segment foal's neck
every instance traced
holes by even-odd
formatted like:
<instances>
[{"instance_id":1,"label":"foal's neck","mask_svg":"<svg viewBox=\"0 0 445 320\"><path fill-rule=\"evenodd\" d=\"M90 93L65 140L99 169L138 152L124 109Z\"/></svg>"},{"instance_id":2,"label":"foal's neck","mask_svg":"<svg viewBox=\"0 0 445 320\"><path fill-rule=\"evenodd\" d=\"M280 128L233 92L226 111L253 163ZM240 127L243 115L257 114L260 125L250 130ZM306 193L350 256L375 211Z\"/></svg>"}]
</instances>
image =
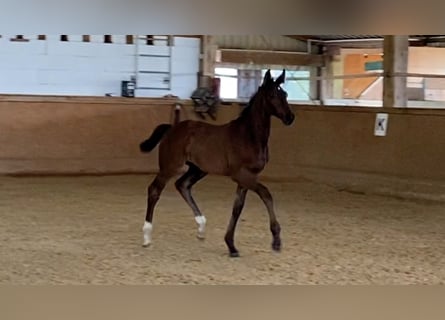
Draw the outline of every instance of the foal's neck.
<instances>
[{"instance_id":1,"label":"foal's neck","mask_svg":"<svg viewBox=\"0 0 445 320\"><path fill-rule=\"evenodd\" d=\"M258 144L262 148L266 148L267 146L270 133L271 121L271 115L266 112L264 107L259 103L255 103L255 100L254 102L247 107L248 109L241 118L242 122L245 126L248 133L248 135L253 143Z\"/></svg>"}]
</instances>

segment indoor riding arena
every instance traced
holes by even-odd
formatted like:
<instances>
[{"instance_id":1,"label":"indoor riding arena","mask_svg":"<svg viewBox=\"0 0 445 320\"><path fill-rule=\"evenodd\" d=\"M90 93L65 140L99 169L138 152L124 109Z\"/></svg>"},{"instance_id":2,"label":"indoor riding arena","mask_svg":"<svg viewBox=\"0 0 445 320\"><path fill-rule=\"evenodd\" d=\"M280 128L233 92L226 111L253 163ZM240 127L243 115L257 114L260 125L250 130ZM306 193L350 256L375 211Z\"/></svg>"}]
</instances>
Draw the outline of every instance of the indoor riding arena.
<instances>
[{"instance_id":1,"label":"indoor riding arena","mask_svg":"<svg viewBox=\"0 0 445 320\"><path fill-rule=\"evenodd\" d=\"M359 35L216 36L100 35L0 35L0 284L445 284L445 36L412 35L402 36ZM250 150L246 144L230 158L227 150L260 136L268 138L256 154L268 164L248 170L260 183L242 185L248 191L233 238L240 257L231 257L225 239L233 209L240 200L235 178L209 172L190 191L207 223L197 216L184 198L174 182L191 167L216 166ZM158 197L150 224L146 220L147 206L155 196L149 187L160 171L158 160L161 146L156 144L150 152L141 152L140 145L161 124L171 125L160 141L176 146L163 155L164 166L170 165L178 154L188 159ZM216 126L258 114L270 120L270 128L253 125L209 144L206 139L220 129L208 126L207 136L191 131L173 131L184 121L193 120ZM281 228L281 250L273 250L268 201L257 186L262 184L270 191L274 212ZM276 98L262 92L268 89L268 80L275 95L286 91L288 110L296 116L291 124L274 115ZM182 141L194 141L194 147L179 149ZM193 150L207 151L207 157L194 157ZM151 244L143 246L149 225ZM278 76L283 75L284 82L279 87ZM205 232L197 231L205 225Z\"/></svg>"}]
</instances>

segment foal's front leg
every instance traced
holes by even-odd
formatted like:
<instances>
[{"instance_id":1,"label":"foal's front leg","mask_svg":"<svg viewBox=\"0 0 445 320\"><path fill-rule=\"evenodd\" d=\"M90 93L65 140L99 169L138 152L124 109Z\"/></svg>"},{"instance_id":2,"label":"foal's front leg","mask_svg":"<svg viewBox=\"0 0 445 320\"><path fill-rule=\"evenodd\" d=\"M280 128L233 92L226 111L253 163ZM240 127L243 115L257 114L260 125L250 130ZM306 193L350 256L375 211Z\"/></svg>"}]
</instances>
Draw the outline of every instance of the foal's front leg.
<instances>
[{"instance_id":1,"label":"foal's front leg","mask_svg":"<svg viewBox=\"0 0 445 320\"><path fill-rule=\"evenodd\" d=\"M236 196L233 207L232 216L225 235L225 241L228 247L231 257L239 257L239 253L234 244L234 235L237 222L243 209L247 192L247 189L242 187L238 185L236 193Z\"/></svg>"},{"instance_id":2,"label":"foal's front leg","mask_svg":"<svg viewBox=\"0 0 445 320\"><path fill-rule=\"evenodd\" d=\"M281 228L279 223L275 215L273 204L273 199L267 187L260 183L258 183L252 187L252 190L257 193L265 205L267 209L269 215L270 225L270 230L272 234L273 239L272 244L272 249L275 251L281 251L281 240L280 236Z\"/></svg>"},{"instance_id":3,"label":"foal's front leg","mask_svg":"<svg viewBox=\"0 0 445 320\"><path fill-rule=\"evenodd\" d=\"M275 251L281 251L281 238L280 236L281 228L274 211L273 200L272 196L269 191L267 187L257 181L257 176L246 169L242 169L233 179L242 187L254 191L258 195L265 205L267 209L269 217L270 229L273 238L272 245L272 249Z\"/></svg>"},{"instance_id":4,"label":"foal's front leg","mask_svg":"<svg viewBox=\"0 0 445 320\"><path fill-rule=\"evenodd\" d=\"M152 225L153 215L154 209L167 182L168 182L169 178L160 174L158 174L149 186L147 192L147 203L146 216L145 221L143 227L143 246L146 247L150 245L152 240Z\"/></svg>"}]
</instances>

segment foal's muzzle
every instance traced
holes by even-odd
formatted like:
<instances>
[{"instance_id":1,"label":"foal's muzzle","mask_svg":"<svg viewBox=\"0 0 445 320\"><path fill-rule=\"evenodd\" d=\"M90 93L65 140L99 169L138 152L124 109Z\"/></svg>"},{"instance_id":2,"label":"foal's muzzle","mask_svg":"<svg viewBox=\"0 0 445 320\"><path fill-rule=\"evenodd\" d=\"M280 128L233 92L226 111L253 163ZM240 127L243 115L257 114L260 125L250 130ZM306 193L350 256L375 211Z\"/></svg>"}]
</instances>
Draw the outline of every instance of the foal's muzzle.
<instances>
[{"instance_id":1,"label":"foal's muzzle","mask_svg":"<svg viewBox=\"0 0 445 320\"><path fill-rule=\"evenodd\" d=\"M295 115L292 113L288 113L282 120L285 125L288 126L292 124L295 118Z\"/></svg>"}]
</instances>

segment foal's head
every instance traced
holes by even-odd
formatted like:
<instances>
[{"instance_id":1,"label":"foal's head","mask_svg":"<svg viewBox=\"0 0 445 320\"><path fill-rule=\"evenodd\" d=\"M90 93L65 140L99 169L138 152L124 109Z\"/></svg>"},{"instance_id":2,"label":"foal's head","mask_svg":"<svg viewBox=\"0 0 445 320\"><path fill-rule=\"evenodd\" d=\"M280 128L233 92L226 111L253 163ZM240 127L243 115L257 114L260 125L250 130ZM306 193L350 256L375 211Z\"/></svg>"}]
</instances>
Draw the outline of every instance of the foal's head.
<instances>
[{"instance_id":1,"label":"foal's head","mask_svg":"<svg viewBox=\"0 0 445 320\"><path fill-rule=\"evenodd\" d=\"M285 83L285 69L281 74L275 81L271 76L270 70L268 70L264 77L263 82L258 91L258 92L265 100L265 105L266 111L271 115L275 116L281 120L285 125L289 125L293 123L295 116L291 110L288 104L287 99L287 94L285 90L281 88L281 84Z\"/></svg>"}]
</instances>

